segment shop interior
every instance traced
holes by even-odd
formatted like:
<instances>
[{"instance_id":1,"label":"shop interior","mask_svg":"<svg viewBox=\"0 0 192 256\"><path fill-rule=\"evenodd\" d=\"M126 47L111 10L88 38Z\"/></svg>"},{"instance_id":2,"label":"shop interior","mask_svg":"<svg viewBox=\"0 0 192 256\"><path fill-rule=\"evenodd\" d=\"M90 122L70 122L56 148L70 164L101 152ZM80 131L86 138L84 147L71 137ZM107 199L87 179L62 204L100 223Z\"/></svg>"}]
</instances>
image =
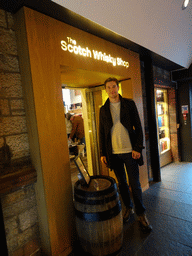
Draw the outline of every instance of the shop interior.
<instances>
[{"instance_id":1,"label":"shop interior","mask_svg":"<svg viewBox=\"0 0 192 256\"><path fill-rule=\"evenodd\" d=\"M69 155L70 160L71 178L73 186L78 179L78 171L76 166L74 160L77 155L80 155L86 167L87 167L87 162L86 145L84 141L82 143L76 134L75 127L76 129L76 125L80 125L84 127L84 121L82 107L81 90L79 89L74 89L62 88L62 92L64 107L65 118L67 137L68 139ZM74 131L74 135L71 139L70 136L73 129ZM82 132L83 134L84 132L84 128ZM77 119L75 118L78 117ZM76 119L77 121L74 120ZM84 136L85 138L85 133Z\"/></svg>"},{"instance_id":2,"label":"shop interior","mask_svg":"<svg viewBox=\"0 0 192 256\"><path fill-rule=\"evenodd\" d=\"M102 173L101 168L102 169L100 161L99 150L98 130L99 124L99 111L100 107L104 104L108 96L105 91L103 83L110 76L114 76L114 75L105 73L76 69L73 70L71 67L62 67L61 71L62 87L63 104L64 108L64 114L66 125L66 135L68 138L68 148L70 163L72 187L78 179L79 172L75 164L74 160L77 155L80 155L82 159L84 164L88 170L91 175L97 175ZM72 139L70 138L70 134L75 125L73 127L74 121L77 116L78 116L79 121L83 121L84 133L85 141L84 139L83 144L78 137L74 135ZM121 85L119 93L122 94ZM120 76L118 79L122 79Z\"/></svg>"}]
</instances>

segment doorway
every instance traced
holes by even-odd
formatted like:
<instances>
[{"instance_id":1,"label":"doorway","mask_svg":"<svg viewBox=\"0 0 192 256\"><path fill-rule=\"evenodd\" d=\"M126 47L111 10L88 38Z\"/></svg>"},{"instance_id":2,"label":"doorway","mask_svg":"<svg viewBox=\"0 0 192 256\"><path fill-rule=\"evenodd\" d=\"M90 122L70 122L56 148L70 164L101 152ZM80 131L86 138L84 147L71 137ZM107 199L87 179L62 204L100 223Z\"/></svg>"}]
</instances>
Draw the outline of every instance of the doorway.
<instances>
[{"instance_id":1,"label":"doorway","mask_svg":"<svg viewBox=\"0 0 192 256\"><path fill-rule=\"evenodd\" d=\"M71 178L73 188L75 183L78 179L78 175L79 173L75 164L74 160L77 155L80 155L86 167L87 168L88 168L87 159L85 136L86 136L84 126L85 128L83 112L82 94L80 89L75 89L62 88L63 103L64 109L65 119L66 129L66 133L68 141L68 149L70 162Z\"/></svg>"},{"instance_id":2,"label":"doorway","mask_svg":"<svg viewBox=\"0 0 192 256\"><path fill-rule=\"evenodd\" d=\"M83 153L82 159L90 174L91 175L109 175L115 178L114 174L108 171L110 170L100 162L99 141L99 119L100 107L104 104L108 97L107 93L106 95L104 84L97 85L89 87L81 88L83 87L68 87L67 84L63 84L62 92L63 96L64 110L65 114L69 113L74 116L81 115L84 123L86 152L85 155ZM77 145L74 140L72 146L69 141L69 153L71 173L72 186L74 187L75 182L78 180L78 171L76 166L73 160L78 153L78 150L76 149ZM131 79L121 79L119 86L119 93L123 96L128 98L132 98L132 88ZM106 74L106 78L108 78L108 74Z\"/></svg>"},{"instance_id":3,"label":"doorway","mask_svg":"<svg viewBox=\"0 0 192 256\"><path fill-rule=\"evenodd\" d=\"M100 108L105 102L107 98L105 93L104 82L107 78L114 75L106 73L76 69L72 69L71 67L61 67L61 73L62 89L63 101L64 113L67 114L68 113L73 116L82 116L84 126L85 138L86 152L83 156L81 155L83 161L88 170L90 175L109 175L109 171L106 167L101 165L100 161L99 144L99 116ZM76 166L74 162L74 158L78 153L76 141L74 139L72 144L68 141L71 173L72 187L78 179L78 171ZM114 76L121 81L122 87L120 84L120 94L122 94L122 89L125 96L126 97L132 98L132 87L130 79L123 79L119 76ZM69 136L69 134L65 136Z\"/></svg>"}]
</instances>

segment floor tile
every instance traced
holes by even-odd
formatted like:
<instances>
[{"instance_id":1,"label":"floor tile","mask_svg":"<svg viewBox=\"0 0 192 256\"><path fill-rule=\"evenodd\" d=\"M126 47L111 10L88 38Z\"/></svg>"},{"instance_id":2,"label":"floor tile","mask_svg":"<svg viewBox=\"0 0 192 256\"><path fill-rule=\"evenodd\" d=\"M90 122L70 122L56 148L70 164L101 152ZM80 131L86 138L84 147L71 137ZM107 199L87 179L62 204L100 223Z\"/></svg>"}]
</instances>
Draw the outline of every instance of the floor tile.
<instances>
[{"instance_id":1,"label":"floor tile","mask_svg":"<svg viewBox=\"0 0 192 256\"><path fill-rule=\"evenodd\" d=\"M159 182L153 185L156 188L160 188L165 189L174 190L178 191L183 192L185 193L187 189L187 187L185 186L182 185L184 184L175 182L169 181L162 180L164 181L160 182Z\"/></svg>"},{"instance_id":2,"label":"floor tile","mask_svg":"<svg viewBox=\"0 0 192 256\"><path fill-rule=\"evenodd\" d=\"M186 246L188 246L192 248L192 222L173 217L169 215L163 214L156 212L152 212L148 213L148 218L150 222L153 227L153 232L157 234L161 234L163 236L167 238L165 239L176 241L174 242L180 243Z\"/></svg>"},{"instance_id":3,"label":"floor tile","mask_svg":"<svg viewBox=\"0 0 192 256\"><path fill-rule=\"evenodd\" d=\"M184 203L178 202L174 202L174 204L170 208L168 212L169 215L177 218L191 222L192 222L192 205L191 205Z\"/></svg>"},{"instance_id":4,"label":"floor tile","mask_svg":"<svg viewBox=\"0 0 192 256\"><path fill-rule=\"evenodd\" d=\"M157 183L151 183L149 189L143 193L143 201L146 208L146 214L153 228L152 232L148 234L144 234L141 230L137 221L137 217L133 215L128 223L124 225L124 237L122 249L118 254L118 256L175 256L192 256L192 163L173 163L162 168L161 169L161 175L162 181ZM76 253L70 255L79 255L79 249Z\"/></svg>"},{"instance_id":5,"label":"floor tile","mask_svg":"<svg viewBox=\"0 0 192 256\"><path fill-rule=\"evenodd\" d=\"M174 240L169 240L165 237L160 234L152 233L149 239L145 241L145 242L135 255L136 256L174 256L182 256L180 255L187 256L191 256L192 254L192 248L182 244L178 242L172 241Z\"/></svg>"},{"instance_id":6,"label":"floor tile","mask_svg":"<svg viewBox=\"0 0 192 256\"><path fill-rule=\"evenodd\" d=\"M144 195L143 198L144 205L146 208L147 212L151 212L156 211L162 213L168 214L170 210L170 208L174 205L174 201L169 199L157 197L153 195Z\"/></svg>"}]
</instances>

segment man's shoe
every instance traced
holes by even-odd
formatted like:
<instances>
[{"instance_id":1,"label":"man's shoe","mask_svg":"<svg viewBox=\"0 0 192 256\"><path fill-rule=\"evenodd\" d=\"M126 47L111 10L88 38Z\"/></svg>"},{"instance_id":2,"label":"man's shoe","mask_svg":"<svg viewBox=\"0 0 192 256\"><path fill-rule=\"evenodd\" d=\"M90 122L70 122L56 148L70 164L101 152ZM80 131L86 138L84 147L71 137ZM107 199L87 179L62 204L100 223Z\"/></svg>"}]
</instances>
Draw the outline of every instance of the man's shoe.
<instances>
[{"instance_id":1,"label":"man's shoe","mask_svg":"<svg viewBox=\"0 0 192 256\"><path fill-rule=\"evenodd\" d=\"M138 218L139 223L141 227L144 232L151 232L152 230L152 226L150 225L148 220L145 214L141 214L143 215L139 215Z\"/></svg>"},{"instance_id":2,"label":"man's shoe","mask_svg":"<svg viewBox=\"0 0 192 256\"><path fill-rule=\"evenodd\" d=\"M123 219L124 223L125 223L129 221L131 215L134 214L134 210L131 208L126 208L126 210L124 214Z\"/></svg>"}]
</instances>

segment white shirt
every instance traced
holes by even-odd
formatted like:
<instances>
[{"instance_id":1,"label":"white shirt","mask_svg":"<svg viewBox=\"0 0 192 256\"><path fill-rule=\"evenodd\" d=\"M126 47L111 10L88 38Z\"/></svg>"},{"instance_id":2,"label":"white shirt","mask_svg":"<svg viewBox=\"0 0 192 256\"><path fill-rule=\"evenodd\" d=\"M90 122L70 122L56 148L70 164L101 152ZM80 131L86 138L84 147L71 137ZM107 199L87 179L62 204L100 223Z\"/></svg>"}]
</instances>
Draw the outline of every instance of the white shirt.
<instances>
[{"instance_id":1,"label":"white shirt","mask_svg":"<svg viewBox=\"0 0 192 256\"><path fill-rule=\"evenodd\" d=\"M119 154L128 153L132 152L132 147L128 131L121 123L120 120L120 102L116 103L110 103L110 108L113 122L113 126L111 130L112 148L113 155L114 154Z\"/></svg>"}]
</instances>

